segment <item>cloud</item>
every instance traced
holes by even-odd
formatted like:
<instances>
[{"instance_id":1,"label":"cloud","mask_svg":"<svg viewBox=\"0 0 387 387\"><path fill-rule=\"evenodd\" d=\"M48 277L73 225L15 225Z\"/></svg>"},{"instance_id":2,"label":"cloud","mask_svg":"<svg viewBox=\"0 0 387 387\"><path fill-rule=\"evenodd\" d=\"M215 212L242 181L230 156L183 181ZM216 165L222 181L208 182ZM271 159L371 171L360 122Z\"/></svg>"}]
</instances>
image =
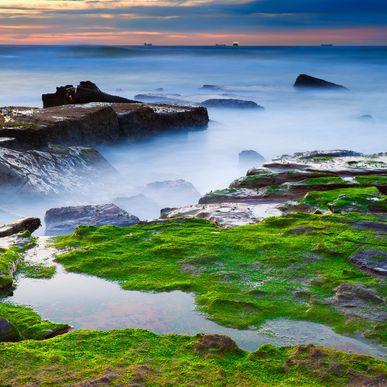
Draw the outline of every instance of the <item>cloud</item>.
<instances>
[{"instance_id":1,"label":"cloud","mask_svg":"<svg viewBox=\"0 0 387 387\"><path fill-rule=\"evenodd\" d=\"M107 30L115 32L117 45L124 40L123 36L137 36L140 31L154 32L166 39L164 44L179 44L184 37L191 43L194 36L198 39L197 44L208 42L212 33L213 40L219 39L219 35L228 37L239 36L241 41L250 44L266 44L261 40L264 35L268 44L289 44L289 36L294 38L294 44L300 44L300 41L318 44L327 36L332 36L332 42L347 44L387 44L387 36L383 37L387 24L387 2L379 0L250 0L38 0L0 0L0 25L13 33L9 35L0 37L1 42L11 43L19 41L19 37L28 37L29 41L37 41L47 43L63 42L65 36L69 42L85 42L83 31L88 29L94 33L89 36L89 43L115 42L113 37L105 34ZM36 26L46 34L36 35ZM302 34L310 35L302 38Z\"/></svg>"}]
</instances>

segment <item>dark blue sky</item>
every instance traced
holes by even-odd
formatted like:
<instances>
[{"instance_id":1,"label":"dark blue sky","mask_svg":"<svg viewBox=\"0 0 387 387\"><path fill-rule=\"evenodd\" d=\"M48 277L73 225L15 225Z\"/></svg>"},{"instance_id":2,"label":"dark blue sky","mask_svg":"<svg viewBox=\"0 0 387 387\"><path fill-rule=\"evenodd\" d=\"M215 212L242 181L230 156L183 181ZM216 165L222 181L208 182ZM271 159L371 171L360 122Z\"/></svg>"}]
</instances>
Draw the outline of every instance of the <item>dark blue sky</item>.
<instances>
[{"instance_id":1,"label":"dark blue sky","mask_svg":"<svg viewBox=\"0 0 387 387\"><path fill-rule=\"evenodd\" d=\"M319 44L323 42L332 42L338 44L387 44L387 0L211 0L41 0L0 0L0 43L141 43L146 40L159 44L200 44L229 43L234 40L239 40L243 44Z\"/></svg>"}]
</instances>

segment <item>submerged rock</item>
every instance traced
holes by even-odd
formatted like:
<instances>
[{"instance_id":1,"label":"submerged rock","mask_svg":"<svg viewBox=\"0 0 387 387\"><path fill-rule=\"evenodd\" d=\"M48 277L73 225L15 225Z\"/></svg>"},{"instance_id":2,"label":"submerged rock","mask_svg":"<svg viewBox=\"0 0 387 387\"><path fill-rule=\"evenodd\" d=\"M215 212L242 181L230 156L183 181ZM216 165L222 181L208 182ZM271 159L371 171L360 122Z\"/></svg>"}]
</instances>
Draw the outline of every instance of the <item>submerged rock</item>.
<instances>
[{"instance_id":1,"label":"submerged rock","mask_svg":"<svg viewBox=\"0 0 387 387\"><path fill-rule=\"evenodd\" d=\"M30 218L22 218L15 221L11 223L0 226L0 237L6 237L10 236L27 231L32 233L36 230L41 226L41 222L39 218L28 217Z\"/></svg>"},{"instance_id":2,"label":"submerged rock","mask_svg":"<svg viewBox=\"0 0 387 387\"><path fill-rule=\"evenodd\" d=\"M321 89L342 90L348 90L347 88L341 85L326 81L326 80L321 79L305 74L300 74L297 78L294 84L294 87L299 88L314 88Z\"/></svg>"},{"instance_id":3,"label":"submerged rock","mask_svg":"<svg viewBox=\"0 0 387 387\"><path fill-rule=\"evenodd\" d=\"M221 108L244 109L255 109L260 110L264 109L263 107L257 104L253 101L242 100L236 99L209 99L202 102L201 101L201 105L206 107L209 108Z\"/></svg>"},{"instance_id":4,"label":"submerged rock","mask_svg":"<svg viewBox=\"0 0 387 387\"><path fill-rule=\"evenodd\" d=\"M221 86L209 84L205 84L199 89L213 91L218 91L224 89Z\"/></svg>"},{"instance_id":5,"label":"submerged rock","mask_svg":"<svg viewBox=\"0 0 387 387\"><path fill-rule=\"evenodd\" d=\"M69 85L58 87L57 88L55 93L42 95L43 105L44 108L63 105L76 104L83 104L93 102L108 102L127 103L138 102L130 99L117 96L111 95L101 91L93 82L87 81L81 81L78 86Z\"/></svg>"},{"instance_id":6,"label":"submerged rock","mask_svg":"<svg viewBox=\"0 0 387 387\"><path fill-rule=\"evenodd\" d=\"M349 260L350 263L366 271L383 276L387 276L387 252L383 250L369 249L366 250L358 251L352 254ZM387 225L384 223L384 229L386 229Z\"/></svg>"},{"instance_id":7,"label":"submerged rock","mask_svg":"<svg viewBox=\"0 0 387 387\"><path fill-rule=\"evenodd\" d=\"M139 101L144 102L148 102L152 103L156 102L160 103L179 104L187 104L187 102L183 100L182 100L175 97L179 97L179 95L163 95L151 93L147 93L145 94L136 94L134 98Z\"/></svg>"},{"instance_id":8,"label":"submerged rock","mask_svg":"<svg viewBox=\"0 0 387 387\"><path fill-rule=\"evenodd\" d=\"M79 191L87 186L91 187L99 184L102 178L106 176L114 176L116 172L101 154L96 149L80 147L71 147L67 148L55 146L51 146L47 151L18 151L4 148L0 148L0 193L4 194L15 193L45 195Z\"/></svg>"},{"instance_id":9,"label":"submerged rock","mask_svg":"<svg viewBox=\"0 0 387 387\"><path fill-rule=\"evenodd\" d=\"M153 182L146 185L142 192L143 194L159 204L161 207L182 206L197 203L201 196L193 184L182 179L170 180Z\"/></svg>"},{"instance_id":10,"label":"submerged rock","mask_svg":"<svg viewBox=\"0 0 387 387\"><path fill-rule=\"evenodd\" d=\"M266 160L265 159L262 155L257 152L253 150L244 150L239 153L238 158L239 156L239 164L245 167L251 167L258 164L262 163Z\"/></svg>"},{"instance_id":11,"label":"submerged rock","mask_svg":"<svg viewBox=\"0 0 387 387\"><path fill-rule=\"evenodd\" d=\"M67 207L53 208L47 211L45 215L46 231L46 235L58 235L71 232L80 225L93 226L109 225L122 226L128 226L139 223L140 220L135 216L130 214L116 206L115 204L105 204L103 205L91 205Z\"/></svg>"},{"instance_id":12,"label":"submerged rock","mask_svg":"<svg viewBox=\"0 0 387 387\"><path fill-rule=\"evenodd\" d=\"M140 219L144 220L149 220L158 218L160 213L161 207L158 203L146 196L142 194L138 194L133 196L127 197L118 197L113 200L114 204L128 212L136 214Z\"/></svg>"}]
</instances>

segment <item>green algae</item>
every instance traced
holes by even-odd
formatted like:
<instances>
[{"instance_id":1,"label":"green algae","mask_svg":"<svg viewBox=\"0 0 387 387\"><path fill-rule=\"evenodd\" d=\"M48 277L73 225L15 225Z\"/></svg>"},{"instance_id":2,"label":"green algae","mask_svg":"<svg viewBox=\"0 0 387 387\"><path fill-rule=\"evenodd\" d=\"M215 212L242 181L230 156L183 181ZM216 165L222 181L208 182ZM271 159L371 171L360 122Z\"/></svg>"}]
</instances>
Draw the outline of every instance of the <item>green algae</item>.
<instances>
[{"instance_id":1,"label":"green algae","mask_svg":"<svg viewBox=\"0 0 387 387\"><path fill-rule=\"evenodd\" d=\"M386 373L386 364L377 359L359 355L347 354L337 351L311 346L280 348L269 345L261 346L255 353L248 353L240 350L227 340L214 336L210 343L203 336L165 335L157 335L140 329L128 329L107 332L95 331L76 331L44 341L24 341L16 343L0 343L0 385L23 385L30 384L67 386L82 382L86 385L143 385L147 386L166 385L231 386L273 385L314 386L340 386L352 381L380 381Z\"/></svg>"},{"instance_id":2,"label":"green algae","mask_svg":"<svg viewBox=\"0 0 387 387\"><path fill-rule=\"evenodd\" d=\"M13 327L13 333L10 337L6 337L7 341L15 341L27 339L33 339L38 340L45 339L63 331L67 331L70 327L66 324L59 324L44 320L41 319L39 315L30 308L26 306L15 305L4 302L0 302L0 316L8 321Z\"/></svg>"},{"instance_id":3,"label":"green algae","mask_svg":"<svg viewBox=\"0 0 387 387\"><path fill-rule=\"evenodd\" d=\"M176 220L121 228L109 226L96 227L79 227L73 234L57 238L56 244L58 248L74 248L68 252L57 257L67 270L89 274L120 282L124 289L163 291L177 289L195 292L198 307L214 320L222 324L239 328L258 327L265 321L276 318L301 319L328 324L341 333L360 331L381 341L380 324L360 317L348 317L336 310L327 300L334 295L334 289L342 282L361 282L380 291L383 286L374 278L362 272L348 263L348 257L359 248L370 245L379 246L383 243L372 231L353 228L356 221L363 219L360 214L330 215L293 214L285 216L267 219L259 224L244 226L223 230L204 220ZM298 295L301 291L308 295L306 299Z\"/></svg>"},{"instance_id":4,"label":"green algae","mask_svg":"<svg viewBox=\"0 0 387 387\"><path fill-rule=\"evenodd\" d=\"M337 212L346 211L359 211L363 212L376 211L383 211L387 210L386 196L381 194L379 190L375 187L369 187L365 188L348 188L325 191L314 191L308 192L300 202L313 208L326 210L330 209Z\"/></svg>"}]
</instances>

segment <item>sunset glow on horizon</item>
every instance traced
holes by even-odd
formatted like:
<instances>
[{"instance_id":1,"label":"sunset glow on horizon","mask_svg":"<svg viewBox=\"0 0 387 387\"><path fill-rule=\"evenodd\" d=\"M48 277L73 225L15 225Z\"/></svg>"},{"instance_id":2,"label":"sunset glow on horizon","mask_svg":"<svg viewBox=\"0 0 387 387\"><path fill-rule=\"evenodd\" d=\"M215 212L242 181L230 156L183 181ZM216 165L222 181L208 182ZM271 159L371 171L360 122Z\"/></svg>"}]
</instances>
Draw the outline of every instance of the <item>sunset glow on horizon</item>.
<instances>
[{"instance_id":1,"label":"sunset glow on horizon","mask_svg":"<svg viewBox=\"0 0 387 387\"><path fill-rule=\"evenodd\" d=\"M317 45L327 42L340 45L387 45L387 4L376 0L361 2L354 0L342 0L339 5L334 0L301 0L296 2L292 0L279 1L273 0L120 0L39 0L35 1L17 0L1 0L0 5L0 44L140 44L147 42L159 45L212 45L216 43L229 44L235 40L244 45Z\"/></svg>"}]
</instances>

